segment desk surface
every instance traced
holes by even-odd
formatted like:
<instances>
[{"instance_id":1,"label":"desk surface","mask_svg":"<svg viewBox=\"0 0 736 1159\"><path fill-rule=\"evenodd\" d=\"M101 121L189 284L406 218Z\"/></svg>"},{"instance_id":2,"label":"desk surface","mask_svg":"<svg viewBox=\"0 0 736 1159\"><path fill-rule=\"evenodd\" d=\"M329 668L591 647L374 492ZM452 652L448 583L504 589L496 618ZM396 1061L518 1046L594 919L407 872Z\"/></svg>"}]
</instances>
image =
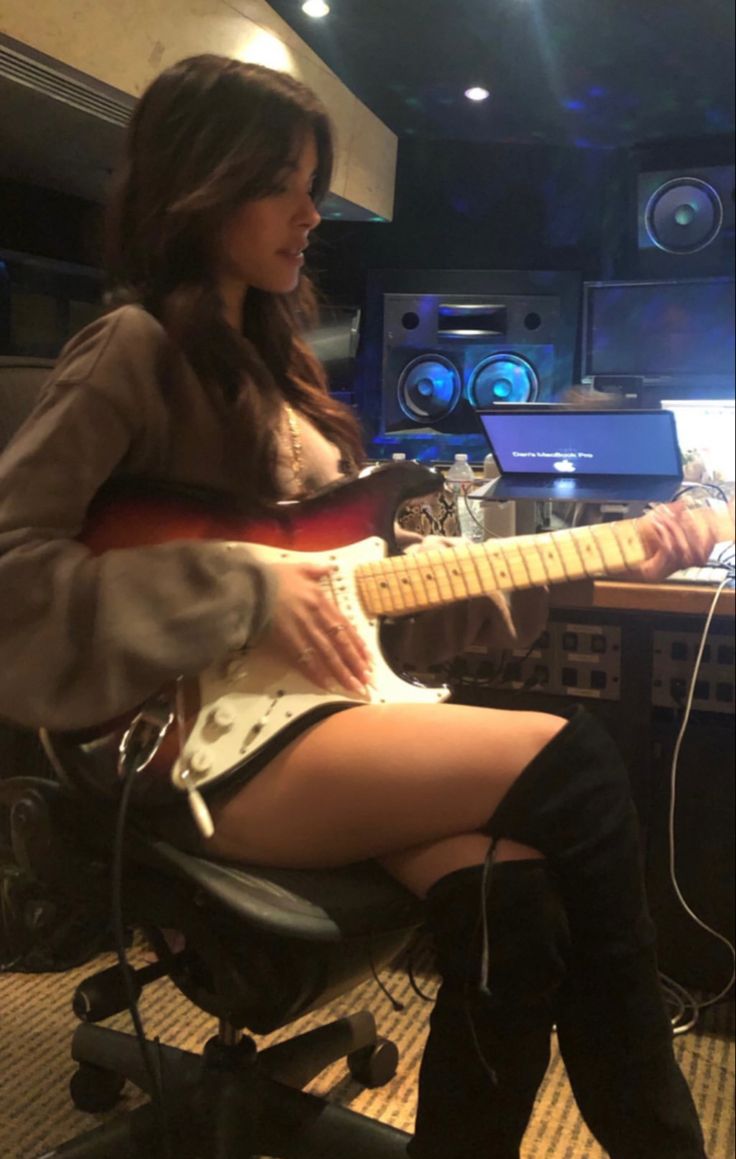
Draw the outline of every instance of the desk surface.
<instances>
[{"instance_id":1,"label":"desk surface","mask_svg":"<svg viewBox=\"0 0 736 1159\"><path fill-rule=\"evenodd\" d=\"M587 580L561 585L551 587L551 606L584 609L590 608L613 609L627 611L703 615L708 614L716 588L712 586L688 584L679 582L637 583L618 581ZM736 610L736 592L732 589L724 589L720 594L716 611L716 615L733 617Z\"/></svg>"}]
</instances>

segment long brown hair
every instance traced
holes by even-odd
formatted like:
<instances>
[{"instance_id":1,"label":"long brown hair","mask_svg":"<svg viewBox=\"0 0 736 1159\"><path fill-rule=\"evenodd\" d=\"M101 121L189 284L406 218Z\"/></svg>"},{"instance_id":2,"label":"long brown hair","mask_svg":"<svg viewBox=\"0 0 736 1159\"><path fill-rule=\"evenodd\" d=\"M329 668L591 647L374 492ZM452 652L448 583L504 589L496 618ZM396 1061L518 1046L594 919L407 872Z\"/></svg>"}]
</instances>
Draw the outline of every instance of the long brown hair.
<instances>
[{"instance_id":1,"label":"long brown hair","mask_svg":"<svg viewBox=\"0 0 736 1159\"><path fill-rule=\"evenodd\" d=\"M309 278L303 275L294 293L276 294L250 288L246 295L241 333L237 333L225 320L212 275L214 242L225 219L239 204L271 193L308 133L313 133L319 155L313 195L317 203L328 191L333 161L333 139L329 117L316 95L294 78L264 67L212 54L186 58L159 75L140 98L129 127L125 159L108 212L105 253L115 301L137 301L158 317L177 346L181 348L220 409L238 459L238 469L243 489L256 502L277 498L274 433L284 397L295 405L339 448L353 468L361 459L360 432L352 413L329 395L324 372L301 333L317 320L316 295Z\"/></svg>"}]
</instances>

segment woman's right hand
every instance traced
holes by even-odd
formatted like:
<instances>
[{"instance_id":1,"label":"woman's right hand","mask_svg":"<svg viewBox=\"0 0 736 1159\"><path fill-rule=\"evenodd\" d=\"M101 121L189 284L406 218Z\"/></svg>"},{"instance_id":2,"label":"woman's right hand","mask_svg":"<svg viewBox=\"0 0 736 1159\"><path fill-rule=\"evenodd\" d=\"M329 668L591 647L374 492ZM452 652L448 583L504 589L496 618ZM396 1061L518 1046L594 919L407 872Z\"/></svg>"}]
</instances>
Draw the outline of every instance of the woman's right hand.
<instances>
[{"instance_id":1,"label":"woman's right hand","mask_svg":"<svg viewBox=\"0 0 736 1159\"><path fill-rule=\"evenodd\" d=\"M328 594L330 578L336 569L332 566L288 562L271 564L270 568L276 579L276 588L270 622L262 638L265 644L285 657L289 663L322 687L333 690L336 684L362 698L370 694L368 687L372 678L370 656L367 647L355 629L339 610Z\"/></svg>"}]
</instances>

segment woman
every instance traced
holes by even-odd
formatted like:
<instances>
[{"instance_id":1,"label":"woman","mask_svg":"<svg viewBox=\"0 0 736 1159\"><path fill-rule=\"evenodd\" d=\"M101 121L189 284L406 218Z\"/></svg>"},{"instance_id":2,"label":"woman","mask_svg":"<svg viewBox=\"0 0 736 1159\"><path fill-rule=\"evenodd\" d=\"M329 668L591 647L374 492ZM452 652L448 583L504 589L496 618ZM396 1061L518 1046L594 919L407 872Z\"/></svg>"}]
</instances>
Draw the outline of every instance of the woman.
<instances>
[{"instance_id":1,"label":"woman","mask_svg":"<svg viewBox=\"0 0 736 1159\"><path fill-rule=\"evenodd\" d=\"M129 302L84 330L68 344L34 414L0 460L0 581L2 598L0 713L28 727L82 728L125 712L178 674L193 675L259 638L323 687L338 685L364 700L371 676L366 647L350 623L324 595L325 568L287 563L264 565L249 551L214 542L174 542L92 555L77 539L92 498L109 479L138 476L219 488L258 511L279 497L303 494L357 467L361 454L356 423L327 395L322 372L298 334L312 302L303 257L329 182L333 148L327 115L312 93L286 75L219 57L201 56L178 63L155 80L137 106L108 232L110 277ZM642 888L634 811L619 756L594 719L448 705L362 704L349 711L332 711L207 795L215 835L202 842L174 811L163 826L223 857L279 866L329 866L375 857L403 884L424 898L443 976L421 1072L416 1135L409 1148L414 1159L515 1158L548 1057L553 1019L581 1111L613 1159L703 1159L698 1117L673 1056L670 1029L659 995L652 929ZM506 603L483 600L465 610L465 629L501 646L537 635L545 596L535 592ZM707 531L681 530L669 512L643 520L641 532L652 553L644 572L653 578L706 558L712 545Z\"/></svg>"}]
</instances>

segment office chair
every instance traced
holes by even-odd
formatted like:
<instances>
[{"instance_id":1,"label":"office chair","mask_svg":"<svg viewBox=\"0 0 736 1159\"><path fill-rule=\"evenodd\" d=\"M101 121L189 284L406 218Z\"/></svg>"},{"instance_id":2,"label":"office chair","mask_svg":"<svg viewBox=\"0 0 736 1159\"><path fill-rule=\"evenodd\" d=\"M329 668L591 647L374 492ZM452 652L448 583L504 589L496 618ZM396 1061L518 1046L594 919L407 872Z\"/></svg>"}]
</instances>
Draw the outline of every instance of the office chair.
<instances>
[{"instance_id":1,"label":"office chair","mask_svg":"<svg viewBox=\"0 0 736 1159\"><path fill-rule=\"evenodd\" d=\"M69 1088L78 1108L94 1112L113 1108L127 1078L155 1099L56 1148L43 1159L64 1155L70 1159L208 1158L223 1159L404 1159L407 1134L306 1093L300 1088L327 1066L344 1055L355 1078L369 1086L380 1086L394 1074L398 1055L394 1045L378 1037L372 1016L364 1011L259 1051L243 1030L266 1035L362 983L405 947L421 923L421 904L373 862L330 871L285 871L236 866L187 853L128 825L120 913L125 925L143 930L158 960L125 976L118 966L94 975L77 987L72 1005L81 1022L72 1039L72 1056L78 1067ZM26 749L19 738L8 749L12 764L0 771L0 810L7 810L10 838L16 862L55 895L80 904L103 924L110 920L111 873L110 854L115 823L114 811L80 793L65 777L17 775L16 757ZM130 995L164 974L195 1004L218 1020L220 1027L201 1055L151 1043L144 1059L137 1037L100 1026L98 1022L126 1008ZM50 364L28 359L1 359L0 364L0 448L32 407ZM172 953L161 929L175 929L183 935L185 948ZM163 1103L168 1147L163 1144L158 1107Z\"/></svg>"},{"instance_id":2,"label":"office chair","mask_svg":"<svg viewBox=\"0 0 736 1159\"><path fill-rule=\"evenodd\" d=\"M2 450L30 412L40 391L41 386L54 364L52 360L15 355L0 355L0 450Z\"/></svg>"},{"instance_id":3,"label":"office chair","mask_svg":"<svg viewBox=\"0 0 736 1159\"><path fill-rule=\"evenodd\" d=\"M172 1151L178 1157L318 1159L404 1159L408 1135L300 1090L327 1065L346 1055L353 1076L370 1087L384 1084L395 1072L397 1051L378 1035L371 1015L363 1011L258 1052L243 1028L262 1035L284 1026L365 980L406 946L421 922L421 904L372 862L329 871L290 871L236 866L185 853L130 826L126 840L122 901L124 923L144 930L158 960L130 973L134 992L165 974L195 1004L219 1020L219 1029L200 1056L167 1046L151 1048L155 1067L159 1067ZM110 858L112 815L54 780L19 776L0 781L0 808L7 808L14 858L54 894L80 903L103 924L110 916ZM115 966L79 984L72 1005L81 1022L72 1038L72 1057L79 1066L70 1083L72 1099L79 1108L96 1112L113 1108L127 1078L151 1096L153 1082L135 1036L98 1026L99 1021L125 1009L128 1001L122 970ZM43 1159L130 1159L163 1155L155 1106L151 1102L54 1149ZM183 933L185 948L172 953L160 930L171 928Z\"/></svg>"}]
</instances>

